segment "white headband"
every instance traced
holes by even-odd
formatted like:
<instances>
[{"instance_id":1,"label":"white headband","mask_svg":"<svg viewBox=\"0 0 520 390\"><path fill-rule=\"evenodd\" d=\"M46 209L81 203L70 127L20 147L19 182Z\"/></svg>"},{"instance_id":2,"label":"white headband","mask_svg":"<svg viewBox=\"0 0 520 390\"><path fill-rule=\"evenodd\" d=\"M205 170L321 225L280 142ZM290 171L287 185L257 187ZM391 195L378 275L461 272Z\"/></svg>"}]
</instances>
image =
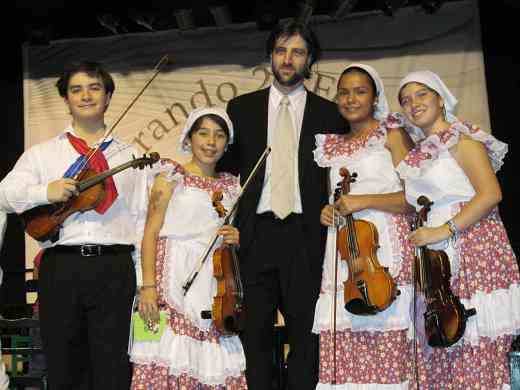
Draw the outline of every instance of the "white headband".
<instances>
[{"instance_id":1,"label":"white headband","mask_svg":"<svg viewBox=\"0 0 520 390\"><path fill-rule=\"evenodd\" d=\"M374 117L378 120L383 120L388 116L389 112L389 107L388 102L385 95L383 82L378 73L374 68L368 65L363 64L359 63L353 63L348 66L344 71L351 68L358 68L362 69L368 73L374 81L376 88L376 97L377 103L375 107L374 113Z\"/></svg>"},{"instance_id":2,"label":"white headband","mask_svg":"<svg viewBox=\"0 0 520 390\"><path fill-rule=\"evenodd\" d=\"M230 119L225 110L219 107L206 107L202 108L198 108L192 111L189 115L186 121L185 126L182 131L180 135L180 151L184 153L191 153L191 146L188 137L188 135L196 120L203 116L210 114L216 115L222 118L226 123L228 127L229 133L228 141L227 143L228 145L233 143L234 133L233 125Z\"/></svg>"},{"instance_id":3,"label":"white headband","mask_svg":"<svg viewBox=\"0 0 520 390\"><path fill-rule=\"evenodd\" d=\"M428 70L421 71L416 71L409 74L402 79L399 86L399 95L404 86L409 83L414 82L422 84L437 92L443 98L446 115L446 120L451 123L458 120L454 114L456 106L458 102L457 100L437 74Z\"/></svg>"}]
</instances>

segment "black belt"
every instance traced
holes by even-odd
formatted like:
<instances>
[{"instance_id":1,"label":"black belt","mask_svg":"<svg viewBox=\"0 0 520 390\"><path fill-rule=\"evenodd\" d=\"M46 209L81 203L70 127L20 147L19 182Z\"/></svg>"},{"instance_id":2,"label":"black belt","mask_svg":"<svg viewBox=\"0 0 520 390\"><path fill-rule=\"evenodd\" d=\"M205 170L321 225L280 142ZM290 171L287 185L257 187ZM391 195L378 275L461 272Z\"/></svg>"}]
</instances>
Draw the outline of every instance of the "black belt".
<instances>
[{"instance_id":1,"label":"black belt","mask_svg":"<svg viewBox=\"0 0 520 390\"><path fill-rule=\"evenodd\" d=\"M65 253L76 254L80 255L84 257L88 257L108 255L130 253L135 249L134 245L121 245L123 244L109 245L86 244L82 245L76 245L72 246L66 245L58 245L47 249L53 251L57 253Z\"/></svg>"},{"instance_id":2,"label":"black belt","mask_svg":"<svg viewBox=\"0 0 520 390\"><path fill-rule=\"evenodd\" d=\"M290 214L284 219L283 220L279 218L276 214L271 211L267 211L256 215L267 219L271 219L282 222L302 215L301 213L292 213Z\"/></svg>"}]
</instances>

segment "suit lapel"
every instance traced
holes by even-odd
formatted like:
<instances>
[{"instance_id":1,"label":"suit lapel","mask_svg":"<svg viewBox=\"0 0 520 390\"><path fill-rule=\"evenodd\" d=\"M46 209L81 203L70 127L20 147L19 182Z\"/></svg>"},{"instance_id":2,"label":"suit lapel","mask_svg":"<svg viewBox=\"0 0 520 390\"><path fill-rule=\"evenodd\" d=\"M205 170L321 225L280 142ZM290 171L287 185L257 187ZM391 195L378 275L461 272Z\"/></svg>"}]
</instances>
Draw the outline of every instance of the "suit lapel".
<instances>
[{"instance_id":1,"label":"suit lapel","mask_svg":"<svg viewBox=\"0 0 520 390\"><path fill-rule=\"evenodd\" d=\"M269 88L262 90L255 96L253 109L247 114L251 115L249 122L252 131L248 131L247 134L252 138L246 142L251 149L246 155L250 156L250 161L245 165L252 169L263 152L267 145L268 108ZM264 181L266 165L264 162L258 173L255 181L260 187ZM248 171L245 175L249 175Z\"/></svg>"}]
</instances>

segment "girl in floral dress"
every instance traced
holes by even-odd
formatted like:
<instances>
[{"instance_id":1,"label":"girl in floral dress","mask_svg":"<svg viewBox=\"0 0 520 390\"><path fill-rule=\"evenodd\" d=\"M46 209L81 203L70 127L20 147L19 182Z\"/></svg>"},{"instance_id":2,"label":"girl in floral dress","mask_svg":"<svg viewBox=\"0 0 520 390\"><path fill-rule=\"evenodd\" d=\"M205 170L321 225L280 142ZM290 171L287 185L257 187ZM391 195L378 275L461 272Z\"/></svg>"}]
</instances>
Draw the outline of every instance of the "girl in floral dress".
<instances>
[{"instance_id":1,"label":"girl in floral dress","mask_svg":"<svg viewBox=\"0 0 520 390\"><path fill-rule=\"evenodd\" d=\"M406 199L418 209L417 198L423 194L433 202L426 226L410 234L410 240L417 246L427 245L434 249L442 249L449 255L452 276L451 287L454 294L459 296L466 309L475 307L476 315L468 318L463 338L450 348L428 348L423 342L421 357L418 361L419 389L510 389L507 355L513 338L520 330L520 301L519 274L516 260L496 206L501 201L501 190L495 175L507 151L508 146L474 125L458 120L453 114L457 101L437 75L428 70L410 73L400 83L399 101L413 132L423 138L398 166L399 175L405 181Z\"/></svg>"},{"instance_id":2,"label":"girl in floral dress","mask_svg":"<svg viewBox=\"0 0 520 390\"><path fill-rule=\"evenodd\" d=\"M201 311L211 311L213 299L216 293L216 281L212 273L212 252L185 296L182 287L192 272L197 268L208 245L215 233L222 236L215 247L223 241L229 244L237 244L239 239L238 230L231 226L218 227L223 223L212 204L212 195L216 190L223 193L223 206L229 210L237 197L239 189L238 179L230 174L215 172L215 165L222 156L227 145L233 142L233 126L226 113L221 109L213 107L194 110L189 116L181 138L181 150L192 152L193 156L190 162L183 166L171 160L162 160L151 190L148 214L143 237L141 256L143 281L139 299L139 313L145 323L158 324L160 307L167 312L167 326L159 341L135 341L132 347L131 356L134 366L132 389L164 390L243 390L247 388L244 374L245 362L243 350L238 335L223 337L210 319L201 318Z\"/></svg>"},{"instance_id":3,"label":"girl in floral dress","mask_svg":"<svg viewBox=\"0 0 520 390\"><path fill-rule=\"evenodd\" d=\"M342 74L338 83L338 109L350 126L351 132L345 135L321 134L316 137L315 161L320 166L330 168L331 193L341 179L338 171L344 166L352 173L357 173L356 182L352 183L350 194L342 196L335 204L326 206L322 211L321 222L329 226L321 290L317 304L313 331L320 334L320 361L318 389L336 389L347 390L378 389L393 390L414 388L411 382L413 370L411 355L411 306L413 295L411 272L413 253L413 248L408 240L409 224L406 212L412 211L405 199L403 189L395 168L412 147L412 141L402 127L402 118L397 114L389 114L382 81L373 67L361 64L351 64ZM372 222L378 230L380 247L377 251L378 262L388 268L401 293L386 310L375 315L365 316L353 315L344 309L343 281L347 280L348 270L345 261L340 261L336 290L336 346L333 341L334 327L334 266L336 258L336 230L333 226L333 210L344 215L353 214L354 218Z\"/></svg>"}]
</instances>

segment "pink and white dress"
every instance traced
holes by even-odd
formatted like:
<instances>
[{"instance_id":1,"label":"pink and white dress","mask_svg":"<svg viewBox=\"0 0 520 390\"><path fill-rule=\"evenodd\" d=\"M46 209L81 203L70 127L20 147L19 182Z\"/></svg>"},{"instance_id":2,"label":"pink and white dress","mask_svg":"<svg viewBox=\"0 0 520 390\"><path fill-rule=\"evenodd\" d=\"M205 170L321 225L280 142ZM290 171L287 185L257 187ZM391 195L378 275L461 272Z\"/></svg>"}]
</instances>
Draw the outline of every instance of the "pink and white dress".
<instances>
[{"instance_id":1,"label":"pink and white dress","mask_svg":"<svg viewBox=\"0 0 520 390\"><path fill-rule=\"evenodd\" d=\"M518 265L496 207L487 216L463 231L455 242L444 242L432 245L432 249L443 249L450 259L452 277L451 284L453 293L459 297L466 308L476 308L477 314L468 319L465 333L462 339L450 348L433 348L418 361L418 370L421 389L480 389L493 390L510 388L507 356L514 335L520 332L520 290ZM428 217L428 226L439 226L457 214L462 206L473 198L475 191L468 178L448 150L457 144L462 134L484 143L494 169L499 170L508 146L474 125L455 121L447 131L431 135L419 142L398 166L399 175L405 182L407 201L419 209L416 200L420 195L424 195L434 202Z\"/></svg>"},{"instance_id":2,"label":"pink and white dress","mask_svg":"<svg viewBox=\"0 0 520 390\"><path fill-rule=\"evenodd\" d=\"M377 251L377 258L383 266L387 267L401 293L388 309L374 316L355 316L344 309L343 281L348 277L348 268L345 261L340 261L337 283L336 326L336 361L334 369L333 354L333 331L334 266L336 247L336 228L329 228L328 232L321 290L316 308L313 331L320 335L320 361L318 389L335 389L348 390L375 389L393 390L413 388L409 385L413 370L411 355L411 307L413 296L411 281L411 271L414 251L407 238L409 231L409 217L403 214L393 214L371 209L354 213L354 218L372 222L378 230L380 247ZM352 183L350 194L382 194L403 191L401 183L393 165L391 153L385 146L389 129L403 126L402 118L397 114L391 114L381 121L380 126L361 139L347 140L344 135L320 134L316 136L315 160L319 166L330 168L331 193L341 179L339 169L344 166L352 173L357 173L356 182Z\"/></svg>"},{"instance_id":3,"label":"pink and white dress","mask_svg":"<svg viewBox=\"0 0 520 390\"><path fill-rule=\"evenodd\" d=\"M238 179L230 174L222 173L215 179L190 175L178 164L172 161L162 160L159 165L167 174L168 179L178 183L171 198L157 245L156 256L156 281L160 304L168 315L167 328L159 341L134 342L131 351L131 360L134 364L132 390L246 390L244 351L238 336L222 337L210 319L201 319L201 312L207 310L211 311L213 299L216 293L216 281L213 275L212 252L185 297L182 287L191 273L198 265L207 247L222 221L212 206L212 193L220 190L223 194L222 202L228 211L238 195L239 187Z\"/></svg>"}]
</instances>

